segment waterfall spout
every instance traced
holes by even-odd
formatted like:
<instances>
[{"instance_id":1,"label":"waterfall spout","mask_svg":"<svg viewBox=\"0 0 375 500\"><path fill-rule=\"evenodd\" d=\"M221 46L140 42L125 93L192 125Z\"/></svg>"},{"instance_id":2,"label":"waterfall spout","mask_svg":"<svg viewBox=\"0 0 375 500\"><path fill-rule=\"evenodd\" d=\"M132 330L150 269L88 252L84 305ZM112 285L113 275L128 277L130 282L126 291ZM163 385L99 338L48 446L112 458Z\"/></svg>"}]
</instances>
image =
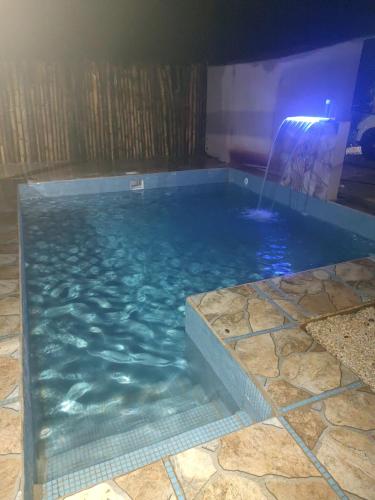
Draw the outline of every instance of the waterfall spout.
<instances>
[{"instance_id":1,"label":"waterfall spout","mask_svg":"<svg viewBox=\"0 0 375 500\"><path fill-rule=\"evenodd\" d=\"M335 145L336 127L334 120L324 117L314 117L297 116L286 118L280 126L272 145L262 183L257 206L257 210L261 209L267 179L272 173L272 180L281 185L289 186L295 190L306 193L307 196L315 193L316 189L322 189L318 185L318 180L314 174L314 169L317 159L323 163L323 158L329 166L328 155ZM272 206L275 200L276 193L275 191Z\"/></svg>"}]
</instances>

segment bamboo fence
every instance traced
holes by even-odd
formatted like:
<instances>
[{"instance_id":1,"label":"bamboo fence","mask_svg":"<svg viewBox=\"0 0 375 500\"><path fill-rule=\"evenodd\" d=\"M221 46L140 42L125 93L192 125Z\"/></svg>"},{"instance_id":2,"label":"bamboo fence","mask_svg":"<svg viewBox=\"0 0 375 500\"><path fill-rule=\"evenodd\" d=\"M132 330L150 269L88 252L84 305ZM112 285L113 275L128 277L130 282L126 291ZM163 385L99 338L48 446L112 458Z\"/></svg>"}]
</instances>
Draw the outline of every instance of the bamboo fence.
<instances>
[{"instance_id":1,"label":"bamboo fence","mask_svg":"<svg viewBox=\"0 0 375 500\"><path fill-rule=\"evenodd\" d=\"M204 152L206 89L206 69L204 65L173 66L167 65L126 67L109 63L87 62L83 63L21 62L0 61L0 176L2 166L14 164L55 164L63 162L163 158L173 159L192 156Z\"/></svg>"}]
</instances>

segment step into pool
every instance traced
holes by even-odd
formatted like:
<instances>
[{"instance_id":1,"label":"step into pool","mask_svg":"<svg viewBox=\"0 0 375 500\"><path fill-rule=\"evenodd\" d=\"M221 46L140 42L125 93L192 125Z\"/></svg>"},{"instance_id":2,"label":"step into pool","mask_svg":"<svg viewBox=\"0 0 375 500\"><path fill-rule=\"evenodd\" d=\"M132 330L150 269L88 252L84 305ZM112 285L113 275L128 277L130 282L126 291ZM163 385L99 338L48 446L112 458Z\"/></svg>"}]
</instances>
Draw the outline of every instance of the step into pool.
<instances>
[{"instance_id":1,"label":"step into pool","mask_svg":"<svg viewBox=\"0 0 375 500\"><path fill-rule=\"evenodd\" d=\"M222 182L199 185L61 196L24 195L21 204L25 299L25 322L27 329L35 471L34 482L42 483L162 442L183 433L237 416L241 410L223 382L184 330L184 308L186 297L197 293L324 265L367 255L375 250L375 244L366 239L277 205L272 217L260 221L249 216L257 201L254 194L234 184Z\"/></svg>"}]
</instances>

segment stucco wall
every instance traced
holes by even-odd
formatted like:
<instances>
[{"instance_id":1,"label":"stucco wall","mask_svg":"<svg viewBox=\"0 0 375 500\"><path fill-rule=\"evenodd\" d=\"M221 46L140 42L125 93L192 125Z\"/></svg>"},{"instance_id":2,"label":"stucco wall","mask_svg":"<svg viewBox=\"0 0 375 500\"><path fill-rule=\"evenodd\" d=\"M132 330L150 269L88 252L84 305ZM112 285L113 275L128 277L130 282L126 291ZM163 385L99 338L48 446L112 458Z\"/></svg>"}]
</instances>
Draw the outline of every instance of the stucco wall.
<instances>
[{"instance_id":1,"label":"stucco wall","mask_svg":"<svg viewBox=\"0 0 375 500\"><path fill-rule=\"evenodd\" d=\"M228 162L232 157L241 157L249 163L265 163L274 137L280 124L285 117L295 115L311 115L318 116L324 114L326 98L332 99L332 113L341 122L337 155L337 163L343 160L347 135L349 129L351 105L363 43L363 40L355 40L285 58L266 61L222 66L213 66L208 68L208 83L206 149L207 154Z\"/></svg>"}]
</instances>

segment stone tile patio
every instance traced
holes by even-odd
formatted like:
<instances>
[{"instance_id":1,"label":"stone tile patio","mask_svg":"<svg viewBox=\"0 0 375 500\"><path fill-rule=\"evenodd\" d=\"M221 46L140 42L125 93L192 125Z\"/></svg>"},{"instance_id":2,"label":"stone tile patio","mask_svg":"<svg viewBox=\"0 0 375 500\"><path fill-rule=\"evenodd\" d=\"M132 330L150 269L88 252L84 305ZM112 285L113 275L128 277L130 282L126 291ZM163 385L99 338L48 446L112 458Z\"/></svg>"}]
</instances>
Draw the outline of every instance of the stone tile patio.
<instances>
[{"instance_id":1,"label":"stone tile patio","mask_svg":"<svg viewBox=\"0 0 375 500\"><path fill-rule=\"evenodd\" d=\"M210 443L183 452L171 458L175 472L187 499L222 499L226 498L259 500L275 498L282 499L321 498L336 498L336 496L322 477L320 473L305 455L277 418L248 427Z\"/></svg>"},{"instance_id":2,"label":"stone tile patio","mask_svg":"<svg viewBox=\"0 0 375 500\"><path fill-rule=\"evenodd\" d=\"M312 318L374 301L375 293L375 262L370 259L361 259L281 278L277 278L194 296L189 301L248 374L255 380L271 403L277 417L242 429L212 442L201 445L124 475L98 484L86 490L64 497L69 500L114 499L243 499L334 499L340 492L351 500L375 498L375 454L374 435L375 395L347 368L311 338L299 325ZM22 411L20 384L21 371L17 223L16 212L5 212L0 225L0 473L1 499L22 499Z\"/></svg>"},{"instance_id":3,"label":"stone tile patio","mask_svg":"<svg viewBox=\"0 0 375 500\"><path fill-rule=\"evenodd\" d=\"M64 497L67 500L93 500L104 499L108 500L123 499L133 499L152 500L156 499L165 500L176 500L176 496L166 470L162 461L158 461L130 473L99 484L89 489L70 496Z\"/></svg>"},{"instance_id":4,"label":"stone tile patio","mask_svg":"<svg viewBox=\"0 0 375 500\"><path fill-rule=\"evenodd\" d=\"M204 481L187 470L188 457L198 454L192 462L197 463L199 454L208 453L205 444L171 458L175 471L187 498L273 498L282 499L305 498L375 498L375 447L374 442L375 416L375 396L354 373L313 339L301 326L311 320L374 302L375 263L372 259L366 258L259 282L197 295L188 299L195 310L205 321L248 375L254 380L272 406L277 417L269 421L254 425L220 439L214 451L210 449L214 469L207 464L200 469L207 471ZM295 463L303 469L305 461L313 469L287 471ZM267 316L255 323L258 314ZM284 468L284 453L287 457ZM288 436L284 442L281 436Z\"/></svg>"},{"instance_id":5,"label":"stone tile patio","mask_svg":"<svg viewBox=\"0 0 375 500\"><path fill-rule=\"evenodd\" d=\"M21 490L22 484L22 432L21 428L22 418L20 399L20 380L21 374L20 351L20 333L21 329L19 305L18 262L18 244L17 215L15 211L0 212L0 364L0 484L1 498L5 500L14 499L20 500L22 496Z\"/></svg>"},{"instance_id":6,"label":"stone tile patio","mask_svg":"<svg viewBox=\"0 0 375 500\"><path fill-rule=\"evenodd\" d=\"M240 336L244 334L253 333L263 330L282 326L290 321L287 314L276 305L273 304L261 295L255 288L250 285L244 285L235 287L219 290L194 296L188 299L192 304L207 321L214 333L222 339L226 339L235 336Z\"/></svg>"},{"instance_id":7,"label":"stone tile patio","mask_svg":"<svg viewBox=\"0 0 375 500\"><path fill-rule=\"evenodd\" d=\"M374 465L375 451L375 395L367 387L348 391L315 404L296 409L287 413L286 418L309 448L348 495L356 495L361 498L375 498L375 469Z\"/></svg>"},{"instance_id":8,"label":"stone tile patio","mask_svg":"<svg viewBox=\"0 0 375 500\"><path fill-rule=\"evenodd\" d=\"M279 408L298 402L334 389L341 388L358 380L358 377L319 345L306 333L298 327L293 327L252 337L228 344L227 347L241 364L249 375L257 380L275 406Z\"/></svg>"}]
</instances>

